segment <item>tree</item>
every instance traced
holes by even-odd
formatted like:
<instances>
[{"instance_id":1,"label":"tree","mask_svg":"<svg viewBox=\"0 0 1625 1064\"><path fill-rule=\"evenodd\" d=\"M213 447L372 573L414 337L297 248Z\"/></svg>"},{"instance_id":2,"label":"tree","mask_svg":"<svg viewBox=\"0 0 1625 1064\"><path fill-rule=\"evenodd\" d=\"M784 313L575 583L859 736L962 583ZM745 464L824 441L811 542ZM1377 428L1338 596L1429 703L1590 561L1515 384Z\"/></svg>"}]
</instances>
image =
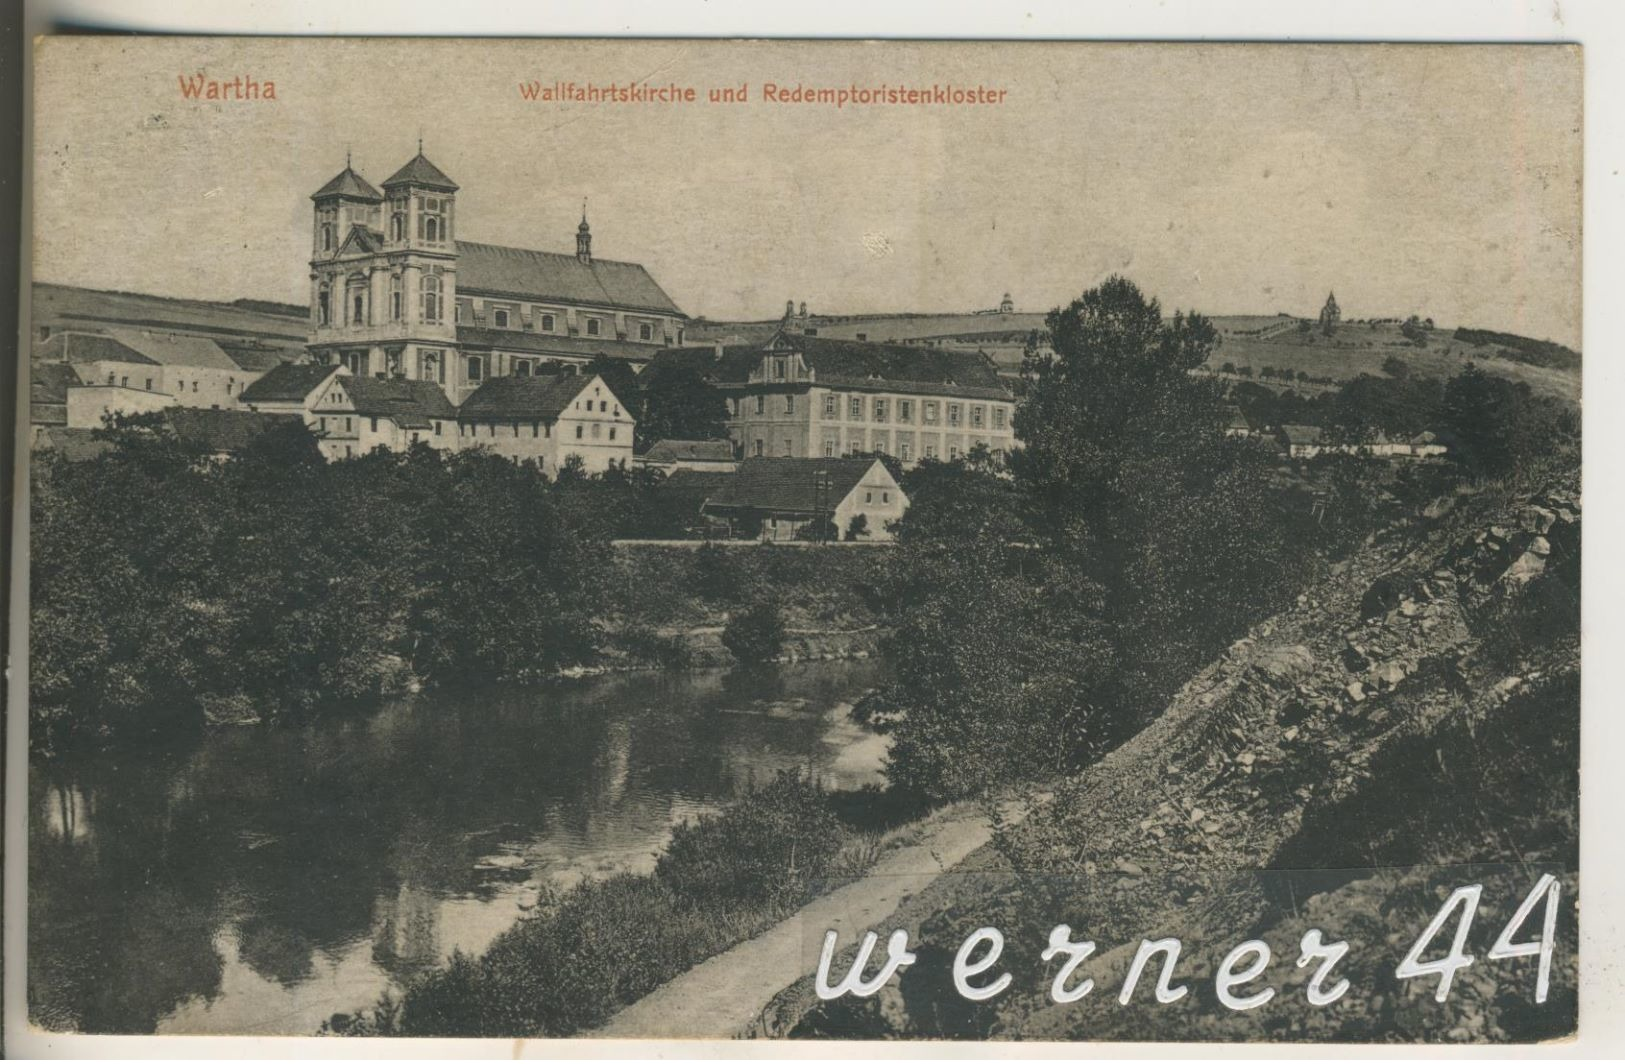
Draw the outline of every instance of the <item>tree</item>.
<instances>
[{"instance_id":1,"label":"tree","mask_svg":"<svg viewBox=\"0 0 1625 1064\"><path fill-rule=\"evenodd\" d=\"M811 542L836 542L839 538L839 531L830 516L826 514L814 518L799 528L796 533L796 540Z\"/></svg>"},{"instance_id":2,"label":"tree","mask_svg":"<svg viewBox=\"0 0 1625 1064\"><path fill-rule=\"evenodd\" d=\"M1390 355L1384 359L1382 366L1383 372L1394 378L1402 378L1408 376L1410 372L1410 365L1399 357Z\"/></svg>"},{"instance_id":3,"label":"tree","mask_svg":"<svg viewBox=\"0 0 1625 1064\"><path fill-rule=\"evenodd\" d=\"M846 531L845 540L850 541L855 541L868 537L868 519L866 514L858 513L851 518Z\"/></svg>"},{"instance_id":4,"label":"tree","mask_svg":"<svg viewBox=\"0 0 1625 1064\"><path fill-rule=\"evenodd\" d=\"M781 651L785 636L785 629L782 614L777 605L767 600L760 600L731 616L722 633L722 642L740 663L749 666L769 662Z\"/></svg>"},{"instance_id":5,"label":"tree","mask_svg":"<svg viewBox=\"0 0 1625 1064\"><path fill-rule=\"evenodd\" d=\"M627 360L612 358L600 352L593 358L584 371L587 376L595 375L600 376L613 393L629 411L635 410L638 391L638 375Z\"/></svg>"},{"instance_id":6,"label":"tree","mask_svg":"<svg viewBox=\"0 0 1625 1064\"><path fill-rule=\"evenodd\" d=\"M1052 351L1030 353L1022 367L1028 391L1014 427L1025 445L1010 456L1010 483L978 471L923 467L906 478L912 509L899 526L895 582L883 596L896 605L898 623L886 649L898 675L863 712L893 735L892 780L939 794L966 793L1018 774L1062 771L1135 730L1193 668L1296 586L1303 546L1286 538L1268 454L1222 433L1225 405L1213 382L1190 374L1212 354L1218 334L1202 316L1177 313L1170 320L1130 282L1116 276L1048 317ZM963 502L931 488L953 476L967 477Z\"/></svg>"},{"instance_id":7,"label":"tree","mask_svg":"<svg viewBox=\"0 0 1625 1064\"><path fill-rule=\"evenodd\" d=\"M726 401L721 392L705 380L700 371L690 366L657 362L643 374L636 432L638 450L643 450L660 439L726 439L729 416Z\"/></svg>"}]
</instances>

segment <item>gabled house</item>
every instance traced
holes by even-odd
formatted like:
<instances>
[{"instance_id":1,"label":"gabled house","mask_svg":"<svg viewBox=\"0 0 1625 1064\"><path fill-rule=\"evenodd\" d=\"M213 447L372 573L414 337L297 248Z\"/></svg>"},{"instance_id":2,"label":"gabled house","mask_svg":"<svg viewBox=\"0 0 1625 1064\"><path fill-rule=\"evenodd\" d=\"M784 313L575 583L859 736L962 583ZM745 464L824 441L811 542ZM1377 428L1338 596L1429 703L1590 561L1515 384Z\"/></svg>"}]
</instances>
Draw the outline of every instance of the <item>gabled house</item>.
<instances>
[{"instance_id":1,"label":"gabled house","mask_svg":"<svg viewBox=\"0 0 1625 1064\"><path fill-rule=\"evenodd\" d=\"M249 409L265 413L298 414L314 425L316 421L316 405L334 375L347 375L351 372L343 366L312 363L286 363L273 368L242 391L238 400Z\"/></svg>"},{"instance_id":2,"label":"gabled house","mask_svg":"<svg viewBox=\"0 0 1625 1064\"><path fill-rule=\"evenodd\" d=\"M888 524L901 518L909 505L905 493L882 461L875 458L747 459L706 498L701 510L705 515L725 519L730 523L736 535L757 535L769 541L796 540L807 526L821 519L829 519L842 539L847 538L855 518L862 516L866 540L884 541L893 538Z\"/></svg>"},{"instance_id":3,"label":"gabled house","mask_svg":"<svg viewBox=\"0 0 1625 1064\"><path fill-rule=\"evenodd\" d=\"M314 403L315 431L321 451L330 460L359 456L380 447L394 451L405 450L418 441L440 449L457 449L457 412L436 381L397 379L377 379L345 373L332 375Z\"/></svg>"},{"instance_id":4,"label":"gabled house","mask_svg":"<svg viewBox=\"0 0 1625 1064\"><path fill-rule=\"evenodd\" d=\"M1323 446L1321 441L1323 433L1321 427L1294 424L1282 425L1278 431L1278 438L1291 458L1311 458L1321 453Z\"/></svg>"},{"instance_id":5,"label":"gabled house","mask_svg":"<svg viewBox=\"0 0 1625 1064\"><path fill-rule=\"evenodd\" d=\"M555 474L571 455L579 456L586 472L597 473L614 466L624 467L632 457L635 422L628 410L600 376L563 373L535 376L508 376L489 379L464 401L457 413L458 444L462 447L484 447L516 460L533 460L548 474Z\"/></svg>"}]
</instances>

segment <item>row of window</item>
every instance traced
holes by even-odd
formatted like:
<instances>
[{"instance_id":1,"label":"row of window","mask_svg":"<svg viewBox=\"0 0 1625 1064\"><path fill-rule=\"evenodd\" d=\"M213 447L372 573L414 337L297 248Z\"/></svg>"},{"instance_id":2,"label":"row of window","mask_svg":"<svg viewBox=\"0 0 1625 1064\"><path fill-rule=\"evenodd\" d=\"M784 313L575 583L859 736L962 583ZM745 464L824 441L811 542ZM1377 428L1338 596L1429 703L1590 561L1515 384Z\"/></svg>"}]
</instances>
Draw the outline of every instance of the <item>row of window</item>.
<instances>
[{"instance_id":1,"label":"row of window","mask_svg":"<svg viewBox=\"0 0 1625 1064\"><path fill-rule=\"evenodd\" d=\"M516 313L510 308L498 307L491 310L492 327L500 329L517 328ZM538 331L546 333L556 333L558 324L556 315L552 313L540 313L535 316ZM585 335L596 337L602 335L603 319L582 315ZM639 341L652 342L655 338L654 325L648 322L638 322L637 327ZM455 312L457 321L462 322L463 305L458 303Z\"/></svg>"},{"instance_id":2,"label":"row of window","mask_svg":"<svg viewBox=\"0 0 1625 1064\"><path fill-rule=\"evenodd\" d=\"M130 378L126 375L119 375L110 371L107 378L107 384L126 388L130 387ZM184 394L187 390L187 382L183 380L177 380L174 394ZM225 387L225 392L228 396L233 394L236 385L235 378L228 378ZM148 377L144 381L144 391L154 391L154 378ZM195 394L199 391L199 381L194 379L191 383L190 391Z\"/></svg>"},{"instance_id":3,"label":"row of window","mask_svg":"<svg viewBox=\"0 0 1625 1064\"><path fill-rule=\"evenodd\" d=\"M551 438L551 424L536 421L528 423L530 438ZM477 437L479 433L479 424L459 424L459 436ZM606 439L603 425L595 423L590 426L590 439ZM588 438L587 426L577 424L574 430L574 439L581 440ZM619 439L617 426L607 426L607 440L613 442ZM487 423L488 437L495 438L498 433L498 423ZM520 422L511 422L512 436L518 438L522 436Z\"/></svg>"},{"instance_id":4,"label":"row of window","mask_svg":"<svg viewBox=\"0 0 1625 1064\"><path fill-rule=\"evenodd\" d=\"M870 402L871 421L883 423L891 420L891 401L884 397L875 397ZM936 424L940 423L941 409L938 401L928 400L920 402L921 424ZM899 399L896 403L896 422L905 424L914 423L915 400ZM840 412L839 397L833 393L823 396L823 419L837 419ZM848 401L848 420L864 421L865 405L862 396L849 396ZM961 403L950 402L946 404L946 424L952 427L960 426L964 410ZM988 415L988 407L973 404L969 409L970 427L982 429ZM993 428L1001 430L1006 426L1007 412L1004 406L993 406L991 414ZM756 415L767 415L768 398L764 393L754 396L754 407ZM797 408L795 394L787 394L782 397L784 414L793 415Z\"/></svg>"}]
</instances>

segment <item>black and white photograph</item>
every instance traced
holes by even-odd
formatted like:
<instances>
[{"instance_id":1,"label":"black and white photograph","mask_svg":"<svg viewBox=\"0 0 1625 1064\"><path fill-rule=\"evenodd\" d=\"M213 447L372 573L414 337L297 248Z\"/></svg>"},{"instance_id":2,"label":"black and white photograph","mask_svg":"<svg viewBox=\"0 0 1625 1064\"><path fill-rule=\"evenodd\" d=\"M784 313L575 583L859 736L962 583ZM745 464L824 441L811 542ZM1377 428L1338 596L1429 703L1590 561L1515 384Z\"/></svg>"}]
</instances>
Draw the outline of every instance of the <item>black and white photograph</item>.
<instances>
[{"instance_id":1,"label":"black and white photograph","mask_svg":"<svg viewBox=\"0 0 1625 1064\"><path fill-rule=\"evenodd\" d=\"M25 318L26 761L19 956L32 1035L305 1036L334 1049L377 1038L1478 1044L1562 1042L1579 1031L1583 49L1575 44L340 38L47 35L33 41L31 204Z\"/></svg>"}]
</instances>

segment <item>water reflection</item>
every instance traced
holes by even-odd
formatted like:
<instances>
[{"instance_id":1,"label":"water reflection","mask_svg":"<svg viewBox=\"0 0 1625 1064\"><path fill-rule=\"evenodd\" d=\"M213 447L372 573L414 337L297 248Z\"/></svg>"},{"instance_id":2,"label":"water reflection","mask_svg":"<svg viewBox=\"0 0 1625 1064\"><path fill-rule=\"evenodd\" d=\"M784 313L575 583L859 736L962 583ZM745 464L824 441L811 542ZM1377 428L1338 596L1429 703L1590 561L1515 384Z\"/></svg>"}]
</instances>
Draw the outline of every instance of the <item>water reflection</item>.
<instances>
[{"instance_id":1,"label":"water reflection","mask_svg":"<svg viewBox=\"0 0 1625 1064\"><path fill-rule=\"evenodd\" d=\"M31 775L29 1008L35 1024L89 1032L310 1033L329 1015L366 1005L382 991L460 949L477 952L511 924L540 888L625 869L648 870L674 824L718 805L781 768L809 767L834 787L878 782L884 743L850 722L848 704L878 679L878 665L856 662L810 665L768 674L637 675L540 688L439 692L391 703L374 713L281 730L231 729L176 747L34 766Z\"/></svg>"}]
</instances>

